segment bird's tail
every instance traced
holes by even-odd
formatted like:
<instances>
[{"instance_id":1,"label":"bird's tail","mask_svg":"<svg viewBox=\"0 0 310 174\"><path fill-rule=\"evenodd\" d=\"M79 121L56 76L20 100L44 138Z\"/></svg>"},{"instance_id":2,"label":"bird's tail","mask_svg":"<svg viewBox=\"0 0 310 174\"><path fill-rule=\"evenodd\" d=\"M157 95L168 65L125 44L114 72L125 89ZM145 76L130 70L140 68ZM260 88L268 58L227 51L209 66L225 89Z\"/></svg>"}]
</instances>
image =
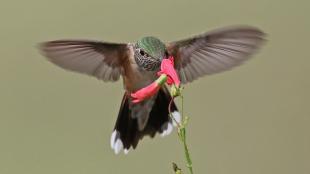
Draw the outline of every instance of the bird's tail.
<instances>
[{"instance_id":1,"label":"bird's tail","mask_svg":"<svg viewBox=\"0 0 310 174\"><path fill-rule=\"evenodd\" d=\"M128 95L124 93L124 95L120 108L118 117L115 126L114 130L111 137L111 146L115 153L119 153L123 148L125 153L127 153L131 146L134 150L139 142L146 134L153 138L157 132L162 136L168 135L172 132L173 126L176 126L175 120L179 122L181 117L173 100L171 106L171 110L172 116L176 119L171 119L168 108L171 100L171 97L166 87L162 87L159 91L156 97L155 102L150 113L149 118L144 129L139 131L137 119L131 115L130 104L130 99Z\"/></svg>"}]
</instances>

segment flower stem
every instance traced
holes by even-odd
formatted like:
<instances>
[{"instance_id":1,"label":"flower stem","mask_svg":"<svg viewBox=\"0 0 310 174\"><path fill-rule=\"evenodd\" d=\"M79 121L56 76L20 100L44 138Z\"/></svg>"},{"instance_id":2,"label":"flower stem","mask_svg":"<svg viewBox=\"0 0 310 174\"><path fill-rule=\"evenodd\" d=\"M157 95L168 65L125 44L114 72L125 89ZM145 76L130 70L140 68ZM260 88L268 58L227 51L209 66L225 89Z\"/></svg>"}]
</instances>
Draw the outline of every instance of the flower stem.
<instances>
[{"instance_id":1,"label":"flower stem","mask_svg":"<svg viewBox=\"0 0 310 174\"><path fill-rule=\"evenodd\" d=\"M183 144L185 154L187 165L188 168L191 174L193 174L192 161L190 157L190 155L186 141L186 132L185 127L184 127L180 129L181 134L183 134L182 137L183 135L183 140L181 140Z\"/></svg>"},{"instance_id":2,"label":"flower stem","mask_svg":"<svg viewBox=\"0 0 310 174\"><path fill-rule=\"evenodd\" d=\"M192 160L191 159L190 154L186 141L186 126L188 122L188 117L184 116L184 104L183 97L184 96L180 95L181 99L181 104L182 102L181 109L181 123L175 122L177 123L178 133L179 138L181 141L181 142L183 145L187 166L188 170L189 168L190 174L193 174ZM173 164L175 173L178 174L182 173L181 170L181 168L180 170L174 162ZM171 115L171 111L170 107L172 102L174 99L174 97L173 96L169 105L169 114L171 118L175 121L176 121L174 117ZM177 171L176 168L178 169Z\"/></svg>"}]
</instances>

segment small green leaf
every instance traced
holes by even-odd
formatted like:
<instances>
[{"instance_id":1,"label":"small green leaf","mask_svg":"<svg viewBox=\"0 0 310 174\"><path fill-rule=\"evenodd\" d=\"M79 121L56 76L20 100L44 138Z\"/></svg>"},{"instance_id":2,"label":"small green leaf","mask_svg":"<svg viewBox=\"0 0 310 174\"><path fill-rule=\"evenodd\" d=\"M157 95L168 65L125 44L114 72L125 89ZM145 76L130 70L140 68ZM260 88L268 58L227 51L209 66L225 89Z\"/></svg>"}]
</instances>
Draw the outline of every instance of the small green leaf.
<instances>
[{"instance_id":1,"label":"small green leaf","mask_svg":"<svg viewBox=\"0 0 310 174\"><path fill-rule=\"evenodd\" d=\"M173 84L170 89L170 93L172 97L176 97L181 96L181 92L183 88L180 87Z\"/></svg>"}]
</instances>

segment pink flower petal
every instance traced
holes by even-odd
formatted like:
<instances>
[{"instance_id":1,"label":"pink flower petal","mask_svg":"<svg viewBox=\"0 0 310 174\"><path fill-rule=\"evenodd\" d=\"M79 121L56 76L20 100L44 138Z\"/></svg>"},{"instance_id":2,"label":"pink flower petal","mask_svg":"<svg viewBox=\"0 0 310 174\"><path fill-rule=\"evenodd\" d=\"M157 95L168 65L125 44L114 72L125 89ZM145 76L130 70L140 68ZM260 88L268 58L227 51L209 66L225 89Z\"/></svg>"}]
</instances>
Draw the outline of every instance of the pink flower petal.
<instances>
[{"instance_id":1,"label":"pink flower petal","mask_svg":"<svg viewBox=\"0 0 310 174\"><path fill-rule=\"evenodd\" d=\"M160 74L166 74L168 77L167 83L170 85L174 84L178 86L180 85L180 81L176 71L174 67L174 59L171 55L168 59L164 59L161 64L161 71L157 73Z\"/></svg>"},{"instance_id":2,"label":"pink flower petal","mask_svg":"<svg viewBox=\"0 0 310 174\"><path fill-rule=\"evenodd\" d=\"M131 94L131 96L133 99L133 103L137 103L142 101L148 98L149 98L154 95L159 91L160 87L156 82L154 82L148 86L145 87Z\"/></svg>"}]
</instances>

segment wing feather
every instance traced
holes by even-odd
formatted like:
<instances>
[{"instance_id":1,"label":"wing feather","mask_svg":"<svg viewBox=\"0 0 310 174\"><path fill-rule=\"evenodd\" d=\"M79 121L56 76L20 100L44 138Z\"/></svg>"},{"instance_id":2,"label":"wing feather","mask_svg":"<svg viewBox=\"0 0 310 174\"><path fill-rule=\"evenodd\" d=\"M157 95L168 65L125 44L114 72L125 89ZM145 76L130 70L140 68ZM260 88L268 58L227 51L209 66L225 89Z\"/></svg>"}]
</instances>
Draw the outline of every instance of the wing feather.
<instances>
[{"instance_id":1,"label":"wing feather","mask_svg":"<svg viewBox=\"0 0 310 174\"><path fill-rule=\"evenodd\" d=\"M114 43L101 42L97 41L77 40L58 40L42 43L40 46L43 55L45 55L48 59L48 60L61 67L65 69L94 76L104 81L117 81L119 78L122 72L123 63L128 59L131 53L128 44Z\"/></svg>"},{"instance_id":2,"label":"wing feather","mask_svg":"<svg viewBox=\"0 0 310 174\"><path fill-rule=\"evenodd\" d=\"M182 83L187 83L205 75L217 73L231 69L234 67L239 65L250 58L261 46L265 40L265 34L260 30L253 27L244 26L240 27L232 27L215 30L207 33L190 38L170 43L167 45L168 53L175 57L175 66L181 79Z\"/></svg>"}]
</instances>

